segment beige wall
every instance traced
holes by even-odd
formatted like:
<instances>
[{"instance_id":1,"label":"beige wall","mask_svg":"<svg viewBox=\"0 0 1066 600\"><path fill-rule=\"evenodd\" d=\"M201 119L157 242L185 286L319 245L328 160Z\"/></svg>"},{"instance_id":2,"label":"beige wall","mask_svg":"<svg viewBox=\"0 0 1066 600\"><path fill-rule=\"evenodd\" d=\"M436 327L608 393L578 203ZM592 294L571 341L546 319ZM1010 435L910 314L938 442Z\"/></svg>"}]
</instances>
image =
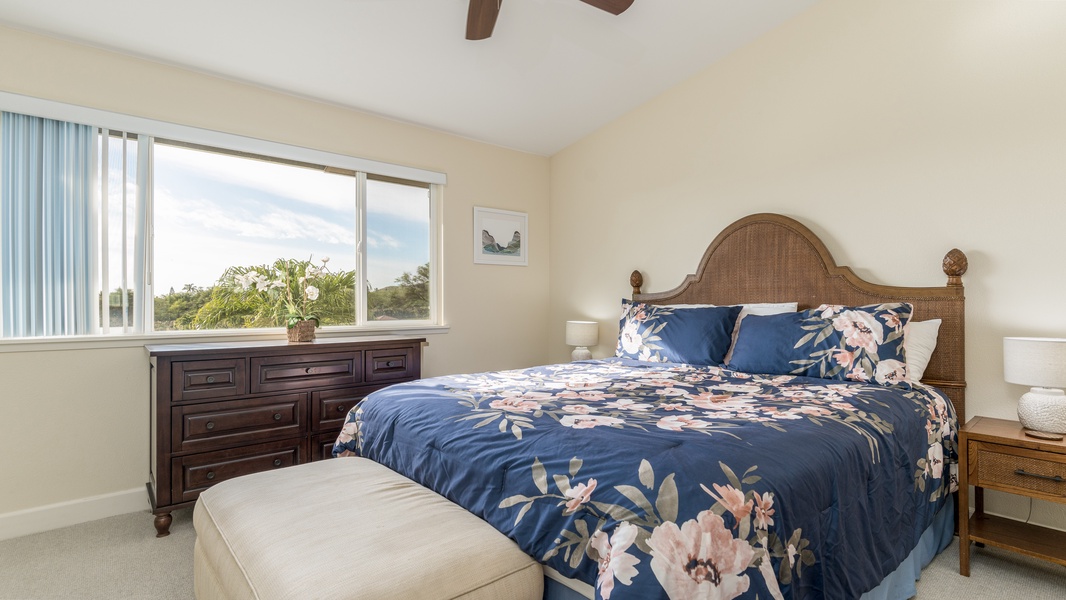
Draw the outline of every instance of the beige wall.
<instances>
[{"instance_id":1,"label":"beige wall","mask_svg":"<svg viewBox=\"0 0 1066 600\"><path fill-rule=\"evenodd\" d=\"M548 302L548 158L508 150L401 123L184 70L0 27L0 90L133 115L443 172L449 177L444 200L444 269L445 314L450 333L431 336L424 355L425 375L526 366L545 363L548 344L545 328ZM139 487L146 481L148 466L148 366L142 349L114 349L0 354L0 482L0 514ZM528 268L472 264L472 207L478 205L528 212L530 260Z\"/></svg>"},{"instance_id":2,"label":"beige wall","mask_svg":"<svg viewBox=\"0 0 1066 600\"><path fill-rule=\"evenodd\" d=\"M946 250L957 246L969 255L967 326L968 414L1011 418L1023 388L1003 383L1001 337L1009 335L1066 336L1066 271L1061 265L1066 208L1066 3L1001 1L828 0L624 117L551 158L551 325L575 318L592 318L603 323L596 357L612 354L619 298L629 293L628 276L635 267L646 273L646 291L669 290L694 270L709 241L726 225L750 212L779 212L801 220L823 238L838 261L875 282L908 285L941 285L946 281L939 265ZM1037 502L1033 520L1066 527L1066 506ZM1029 504L990 497L990 509L1024 518ZM549 359L566 359L560 327L549 327Z\"/></svg>"}]
</instances>

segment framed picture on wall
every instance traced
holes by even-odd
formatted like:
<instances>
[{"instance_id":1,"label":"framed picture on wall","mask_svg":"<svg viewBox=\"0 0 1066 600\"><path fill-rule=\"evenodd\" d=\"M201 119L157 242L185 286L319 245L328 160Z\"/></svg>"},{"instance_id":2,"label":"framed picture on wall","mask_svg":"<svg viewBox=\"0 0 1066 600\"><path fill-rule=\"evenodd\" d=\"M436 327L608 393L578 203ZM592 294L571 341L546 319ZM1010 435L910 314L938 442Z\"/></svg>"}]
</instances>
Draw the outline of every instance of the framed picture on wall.
<instances>
[{"instance_id":1,"label":"framed picture on wall","mask_svg":"<svg viewBox=\"0 0 1066 600\"><path fill-rule=\"evenodd\" d=\"M527 234L528 218L527 213L480 207L474 207L473 251L475 263L484 264L528 266L528 238Z\"/></svg>"}]
</instances>

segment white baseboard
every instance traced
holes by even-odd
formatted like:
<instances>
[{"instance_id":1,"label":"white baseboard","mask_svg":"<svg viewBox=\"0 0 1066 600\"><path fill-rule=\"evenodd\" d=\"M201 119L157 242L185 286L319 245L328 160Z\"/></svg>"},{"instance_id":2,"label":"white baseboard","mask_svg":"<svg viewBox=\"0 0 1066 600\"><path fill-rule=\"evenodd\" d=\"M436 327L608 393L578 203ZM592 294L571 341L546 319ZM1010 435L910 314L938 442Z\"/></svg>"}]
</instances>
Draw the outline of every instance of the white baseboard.
<instances>
[{"instance_id":1,"label":"white baseboard","mask_svg":"<svg viewBox=\"0 0 1066 600\"><path fill-rule=\"evenodd\" d=\"M0 514L0 540L13 538L118 515L150 509L145 488L141 487L132 489L22 510Z\"/></svg>"}]
</instances>

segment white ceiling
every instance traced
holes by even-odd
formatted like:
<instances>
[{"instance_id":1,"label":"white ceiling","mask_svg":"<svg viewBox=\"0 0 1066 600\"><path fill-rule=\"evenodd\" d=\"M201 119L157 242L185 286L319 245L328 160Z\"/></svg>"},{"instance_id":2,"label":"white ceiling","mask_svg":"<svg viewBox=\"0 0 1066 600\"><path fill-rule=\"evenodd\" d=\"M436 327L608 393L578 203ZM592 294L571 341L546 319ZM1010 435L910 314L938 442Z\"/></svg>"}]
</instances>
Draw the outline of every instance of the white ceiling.
<instances>
[{"instance_id":1,"label":"white ceiling","mask_svg":"<svg viewBox=\"0 0 1066 600\"><path fill-rule=\"evenodd\" d=\"M493 37L482 41L465 41L467 0L0 0L0 23L86 43L321 100L519 150L549 156L650 99L813 4L817 0L636 0L628 11L617 17L575 0L504 0Z\"/></svg>"}]
</instances>

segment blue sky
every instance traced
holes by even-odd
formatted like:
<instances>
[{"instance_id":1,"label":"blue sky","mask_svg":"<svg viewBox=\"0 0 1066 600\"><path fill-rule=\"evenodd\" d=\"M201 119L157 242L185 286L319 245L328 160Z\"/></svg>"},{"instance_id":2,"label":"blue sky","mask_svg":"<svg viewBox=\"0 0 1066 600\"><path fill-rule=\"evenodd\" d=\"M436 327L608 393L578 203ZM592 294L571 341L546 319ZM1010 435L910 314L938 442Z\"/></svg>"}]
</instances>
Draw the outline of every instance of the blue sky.
<instances>
[{"instance_id":1,"label":"blue sky","mask_svg":"<svg viewBox=\"0 0 1066 600\"><path fill-rule=\"evenodd\" d=\"M330 258L330 270L355 270L355 178L308 169L158 144L155 148L154 192L155 250L154 290L156 295L191 284L203 287L211 286L228 266L272 263L279 258ZM368 280L375 288L390 285L405 271L412 271L429 260L429 205L427 189L368 180L367 221Z\"/></svg>"}]
</instances>

